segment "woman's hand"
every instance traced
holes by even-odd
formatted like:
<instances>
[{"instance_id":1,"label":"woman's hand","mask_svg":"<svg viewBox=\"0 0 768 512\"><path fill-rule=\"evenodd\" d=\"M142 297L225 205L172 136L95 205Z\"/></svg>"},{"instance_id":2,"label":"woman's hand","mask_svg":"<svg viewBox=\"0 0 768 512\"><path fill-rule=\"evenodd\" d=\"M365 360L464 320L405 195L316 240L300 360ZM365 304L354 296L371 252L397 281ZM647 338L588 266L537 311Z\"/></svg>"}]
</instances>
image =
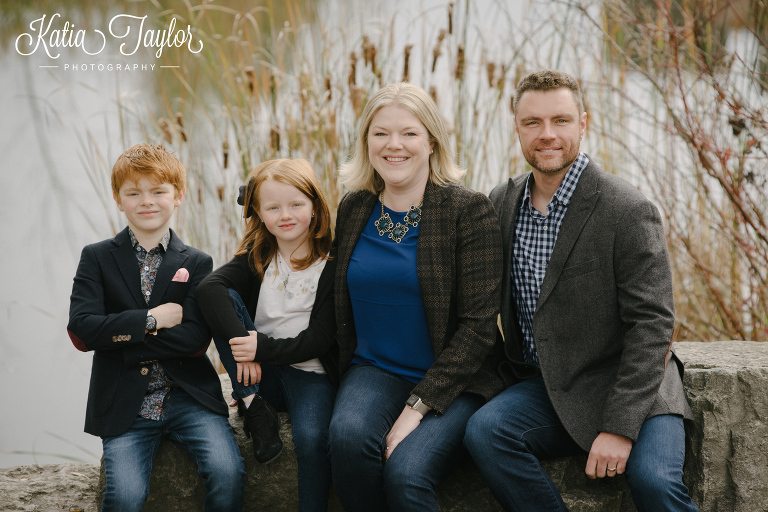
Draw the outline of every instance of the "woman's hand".
<instances>
[{"instance_id":1,"label":"woman's hand","mask_svg":"<svg viewBox=\"0 0 768 512\"><path fill-rule=\"evenodd\" d=\"M257 331L249 331L249 335L244 337L238 337L232 338L229 342L235 361L240 362L252 362L256 359L257 343Z\"/></svg>"},{"instance_id":2,"label":"woman's hand","mask_svg":"<svg viewBox=\"0 0 768 512\"><path fill-rule=\"evenodd\" d=\"M248 386L254 384L259 383L261 379L261 368L260 364L252 361L249 362L237 363L237 381L241 383L245 386Z\"/></svg>"},{"instance_id":3,"label":"woman's hand","mask_svg":"<svg viewBox=\"0 0 768 512\"><path fill-rule=\"evenodd\" d=\"M421 413L407 406L406 405L386 437L386 442L385 459L388 459L391 454L399 444L403 440L419 425L423 417Z\"/></svg>"}]
</instances>

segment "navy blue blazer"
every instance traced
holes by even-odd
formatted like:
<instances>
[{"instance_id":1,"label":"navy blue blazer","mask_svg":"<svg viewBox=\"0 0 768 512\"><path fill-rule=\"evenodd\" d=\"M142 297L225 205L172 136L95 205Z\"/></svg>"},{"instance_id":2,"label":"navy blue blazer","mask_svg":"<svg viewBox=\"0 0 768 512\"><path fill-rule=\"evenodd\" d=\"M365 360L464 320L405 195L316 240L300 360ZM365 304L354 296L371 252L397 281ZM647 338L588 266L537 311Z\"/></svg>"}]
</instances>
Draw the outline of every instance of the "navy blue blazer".
<instances>
[{"instance_id":1,"label":"navy blue blazer","mask_svg":"<svg viewBox=\"0 0 768 512\"><path fill-rule=\"evenodd\" d=\"M207 254L185 245L171 229L170 243L159 268L148 306L141 293L140 272L127 227L114 238L86 246L83 250L73 285L69 314L68 333L75 347L82 351L94 351L85 425L85 432L104 437L120 435L128 429L138 414L149 383L152 361L157 360L177 384L203 406L218 414L227 416L228 410L223 397L219 378L205 352L210 342L210 333L195 300L195 287L212 271L212 259ZM183 305L183 319L180 325L158 331L156 335L145 334L147 310L168 302L175 302ZM189 276L186 282L174 280L177 270L185 268Z\"/></svg>"}]
</instances>

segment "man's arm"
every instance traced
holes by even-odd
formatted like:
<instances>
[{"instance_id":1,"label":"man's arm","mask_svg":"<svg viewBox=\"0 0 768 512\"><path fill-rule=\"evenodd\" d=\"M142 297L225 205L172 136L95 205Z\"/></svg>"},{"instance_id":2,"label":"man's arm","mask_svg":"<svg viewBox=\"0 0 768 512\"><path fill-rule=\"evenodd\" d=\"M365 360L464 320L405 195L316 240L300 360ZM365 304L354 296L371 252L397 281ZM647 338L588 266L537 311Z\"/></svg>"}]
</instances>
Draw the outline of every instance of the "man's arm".
<instances>
[{"instance_id":1,"label":"man's arm","mask_svg":"<svg viewBox=\"0 0 768 512\"><path fill-rule=\"evenodd\" d=\"M656 208L646 200L629 209L617 223L614 257L615 277L621 322L624 326L623 349L616 381L607 398L601 421L601 432L592 444L585 472L592 478L611 477L624 472L633 444L658 391L665 369L664 363L674 327L674 306L670 263L661 219Z\"/></svg>"}]
</instances>

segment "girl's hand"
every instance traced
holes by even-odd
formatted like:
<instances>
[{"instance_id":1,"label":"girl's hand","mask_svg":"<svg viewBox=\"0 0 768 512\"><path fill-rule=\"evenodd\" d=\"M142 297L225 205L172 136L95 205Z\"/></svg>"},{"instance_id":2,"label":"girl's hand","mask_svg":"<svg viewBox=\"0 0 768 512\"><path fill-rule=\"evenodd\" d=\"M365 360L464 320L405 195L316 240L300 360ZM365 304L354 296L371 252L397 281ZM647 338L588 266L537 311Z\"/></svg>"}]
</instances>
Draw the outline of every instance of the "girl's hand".
<instances>
[{"instance_id":1,"label":"girl's hand","mask_svg":"<svg viewBox=\"0 0 768 512\"><path fill-rule=\"evenodd\" d=\"M235 361L240 362L252 362L256 359L257 341L257 331L249 331L249 335L244 337L238 337L232 338L229 342Z\"/></svg>"},{"instance_id":2,"label":"girl's hand","mask_svg":"<svg viewBox=\"0 0 768 512\"><path fill-rule=\"evenodd\" d=\"M237 381L242 383L245 387L254 384L259 383L261 379L261 367L259 363L253 362L237 363Z\"/></svg>"},{"instance_id":3,"label":"girl's hand","mask_svg":"<svg viewBox=\"0 0 768 512\"><path fill-rule=\"evenodd\" d=\"M407 406L406 405L386 437L385 459L388 459L391 454L403 439L405 439L420 423L423 417L421 413Z\"/></svg>"}]
</instances>

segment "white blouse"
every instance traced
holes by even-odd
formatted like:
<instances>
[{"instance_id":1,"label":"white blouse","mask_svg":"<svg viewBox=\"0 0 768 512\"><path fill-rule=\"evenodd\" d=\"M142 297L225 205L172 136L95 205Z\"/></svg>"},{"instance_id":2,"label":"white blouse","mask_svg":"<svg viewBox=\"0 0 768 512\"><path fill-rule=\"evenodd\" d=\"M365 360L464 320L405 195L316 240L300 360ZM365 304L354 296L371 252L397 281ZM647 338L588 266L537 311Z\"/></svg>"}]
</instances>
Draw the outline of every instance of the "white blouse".
<instances>
[{"instance_id":1,"label":"white blouse","mask_svg":"<svg viewBox=\"0 0 768 512\"><path fill-rule=\"evenodd\" d=\"M254 323L257 331L274 338L292 338L308 327L310 316L315 300L319 280L326 263L325 259L319 259L304 270L292 271L278 252L275 258L265 270L255 314ZM296 369L318 373L326 373L318 358L314 359L291 365Z\"/></svg>"}]
</instances>

